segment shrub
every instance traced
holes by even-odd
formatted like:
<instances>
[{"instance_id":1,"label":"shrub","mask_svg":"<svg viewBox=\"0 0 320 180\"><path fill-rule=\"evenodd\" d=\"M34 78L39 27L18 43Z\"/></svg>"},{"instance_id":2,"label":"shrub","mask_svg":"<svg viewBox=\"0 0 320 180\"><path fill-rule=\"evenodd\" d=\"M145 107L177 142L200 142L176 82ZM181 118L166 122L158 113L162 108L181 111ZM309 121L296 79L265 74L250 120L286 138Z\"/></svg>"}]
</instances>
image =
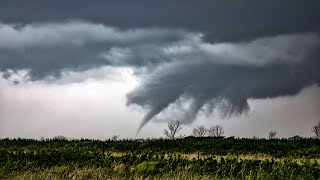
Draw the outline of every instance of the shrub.
<instances>
[{"instance_id":1,"label":"shrub","mask_svg":"<svg viewBox=\"0 0 320 180\"><path fill-rule=\"evenodd\" d=\"M152 174L156 174L158 172L158 168L159 162L154 161L150 161L150 162L145 161L137 165L133 168L131 168L131 171L134 171L140 174L148 175Z\"/></svg>"}]
</instances>

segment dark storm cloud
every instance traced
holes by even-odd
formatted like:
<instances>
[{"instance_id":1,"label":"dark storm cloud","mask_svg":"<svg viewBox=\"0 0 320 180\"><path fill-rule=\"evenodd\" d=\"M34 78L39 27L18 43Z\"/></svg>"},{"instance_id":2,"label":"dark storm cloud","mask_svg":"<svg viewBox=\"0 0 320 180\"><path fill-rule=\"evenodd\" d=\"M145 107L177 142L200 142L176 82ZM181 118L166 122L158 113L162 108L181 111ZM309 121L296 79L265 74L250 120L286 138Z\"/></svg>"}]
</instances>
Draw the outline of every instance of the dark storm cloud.
<instances>
[{"instance_id":1,"label":"dark storm cloud","mask_svg":"<svg viewBox=\"0 0 320 180\"><path fill-rule=\"evenodd\" d=\"M94 66L108 65L117 67L128 66L137 71L142 81L138 87L127 96L128 104L136 104L149 110L140 127L140 128L157 115L182 98L192 102L188 108L188 115L183 118L186 123L191 123L205 106L213 108L218 107L227 115L240 114L249 108L247 100L251 98L265 98L297 94L302 88L319 82L319 56L315 53L319 52L320 42L319 34L310 32L262 37L250 41L211 43L205 39L205 33L174 29L152 28L139 28L122 30L117 28L95 23L80 21L70 21L58 23L38 23L21 26L14 24L0 24L0 45L1 69L7 72L14 72L11 70L29 69L33 78L43 78L55 72L62 72L66 69L85 69ZM139 71L146 68L146 71Z\"/></svg>"},{"instance_id":2,"label":"dark storm cloud","mask_svg":"<svg viewBox=\"0 0 320 180\"><path fill-rule=\"evenodd\" d=\"M30 73L31 80L45 78L51 75L57 76L68 69L81 71L105 65L116 67L131 67L142 80L135 90L128 94L127 103L144 107L148 111L140 127L175 104L185 102L189 103L183 119L186 123L191 123L203 109L219 108L227 115L241 114L249 108L248 99L270 98L296 94L304 87L320 82L319 70L320 30L319 1L302 1L298 0L238 1L144 1L134 2L107 1L59 0L55 1L39 0L22 1L11 0L0 2L0 69L7 78L17 70Z\"/></svg>"},{"instance_id":3,"label":"dark storm cloud","mask_svg":"<svg viewBox=\"0 0 320 180\"><path fill-rule=\"evenodd\" d=\"M59 75L60 70L67 69L83 70L98 66L111 64L122 65L144 66L147 64L159 63L166 60L152 56L152 51L157 52L157 48L173 42L184 40L194 33L189 33L182 30L156 29L157 28L141 29L141 28L122 30L109 26L81 21L69 21L58 23L34 23L16 27L18 24L6 24L0 23L0 70L11 69L31 69L33 78L40 78L49 75ZM129 62L118 58L124 57L127 47L130 47L134 52Z\"/></svg>"},{"instance_id":4,"label":"dark storm cloud","mask_svg":"<svg viewBox=\"0 0 320 180\"><path fill-rule=\"evenodd\" d=\"M24 23L54 21L63 21L67 19L82 19L94 22L102 23L123 28L144 27L153 27L182 28L194 31L205 31L211 41L232 41L252 39L261 36L267 36L286 33L305 32L318 32L320 29L320 17L319 13L320 3L318 0L308 0L304 1L298 0L263 0L259 1L251 0L236 1L232 0L208 0L194 1L190 0L164 1L157 1L141 0L137 2L110 0L112 1L96 0L92 1L82 0L57 0L53 1L49 0L31 0L27 1L11 0L1 1L0 8L0 20L6 22L17 22Z\"/></svg>"}]
</instances>

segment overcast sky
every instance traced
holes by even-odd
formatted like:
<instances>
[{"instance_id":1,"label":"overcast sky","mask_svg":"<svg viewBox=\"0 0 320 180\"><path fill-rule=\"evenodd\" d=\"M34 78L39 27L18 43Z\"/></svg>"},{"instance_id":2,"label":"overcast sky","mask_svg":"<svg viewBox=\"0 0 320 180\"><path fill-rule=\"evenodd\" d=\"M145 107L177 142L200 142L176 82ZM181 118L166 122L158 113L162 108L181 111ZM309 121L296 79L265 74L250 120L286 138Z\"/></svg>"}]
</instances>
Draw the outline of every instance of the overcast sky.
<instances>
[{"instance_id":1,"label":"overcast sky","mask_svg":"<svg viewBox=\"0 0 320 180\"><path fill-rule=\"evenodd\" d=\"M5 0L0 2L0 138L11 137L36 138L63 135L70 138L93 138L106 139L118 134L122 138L163 137L163 130L169 120L179 120L183 122L182 135L190 135L193 128L199 125L211 126L219 124L224 127L226 136L247 137L267 137L270 130L278 131L278 137L287 137L297 135L312 137L311 127L320 121L320 1L316 0L265 0L257 2L253 0L235 1L224 0L182 1L121 1L45 0L31 0L27 1Z\"/></svg>"}]
</instances>

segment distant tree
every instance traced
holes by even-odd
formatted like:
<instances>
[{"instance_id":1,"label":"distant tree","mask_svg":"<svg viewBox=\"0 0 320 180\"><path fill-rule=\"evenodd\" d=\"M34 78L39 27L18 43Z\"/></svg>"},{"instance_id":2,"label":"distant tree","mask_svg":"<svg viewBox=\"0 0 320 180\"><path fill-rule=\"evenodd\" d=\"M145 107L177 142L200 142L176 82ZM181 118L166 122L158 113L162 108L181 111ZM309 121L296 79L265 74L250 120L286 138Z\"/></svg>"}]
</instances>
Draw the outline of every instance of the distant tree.
<instances>
[{"instance_id":1,"label":"distant tree","mask_svg":"<svg viewBox=\"0 0 320 180\"><path fill-rule=\"evenodd\" d=\"M315 138L318 138L319 140L320 136L320 120L317 125L316 123L316 125L312 127L311 131L315 134Z\"/></svg>"},{"instance_id":2,"label":"distant tree","mask_svg":"<svg viewBox=\"0 0 320 180\"><path fill-rule=\"evenodd\" d=\"M68 140L68 138L64 136L60 135L56 136L52 139L59 140Z\"/></svg>"},{"instance_id":3,"label":"distant tree","mask_svg":"<svg viewBox=\"0 0 320 180\"><path fill-rule=\"evenodd\" d=\"M182 129L182 123L181 121L173 120L174 121L169 121L168 124L168 130L166 129L164 129L164 135L168 138L173 140L175 139L175 135Z\"/></svg>"},{"instance_id":4,"label":"distant tree","mask_svg":"<svg viewBox=\"0 0 320 180\"><path fill-rule=\"evenodd\" d=\"M207 130L208 132L208 136L213 137L221 137L224 133L223 127L220 125L214 125L213 127L213 125Z\"/></svg>"},{"instance_id":5,"label":"distant tree","mask_svg":"<svg viewBox=\"0 0 320 180\"><path fill-rule=\"evenodd\" d=\"M202 125L201 126L197 126L197 127L193 129L193 131L192 135L196 137L204 137L206 134L208 130Z\"/></svg>"},{"instance_id":6,"label":"distant tree","mask_svg":"<svg viewBox=\"0 0 320 180\"><path fill-rule=\"evenodd\" d=\"M269 139L275 139L277 134L277 132L272 130L272 131L269 132Z\"/></svg>"},{"instance_id":7,"label":"distant tree","mask_svg":"<svg viewBox=\"0 0 320 180\"><path fill-rule=\"evenodd\" d=\"M113 135L111 138L112 141L117 141L120 136L121 135Z\"/></svg>"}]
</instances>

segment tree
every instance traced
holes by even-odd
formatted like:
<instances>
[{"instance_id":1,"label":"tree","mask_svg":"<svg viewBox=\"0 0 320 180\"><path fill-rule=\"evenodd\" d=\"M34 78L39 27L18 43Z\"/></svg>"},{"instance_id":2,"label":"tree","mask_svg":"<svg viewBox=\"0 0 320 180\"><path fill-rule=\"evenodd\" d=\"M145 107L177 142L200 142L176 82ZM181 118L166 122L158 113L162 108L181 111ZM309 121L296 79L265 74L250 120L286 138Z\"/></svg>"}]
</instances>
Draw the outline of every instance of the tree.
<instances>
[{"instance_id":1,"label":"tree","mask_svg":"<svg viewBox=\"0 0 320 180\"><path fill-rule=\"evenodd\" d=\"M196 137L204 137L206 134L208 130L202 125L201 126L197 126L197 127L193 129L193 131L192 135Z\"/></svg>"},{"instance_id":2,"label":"tree","mask_svg":"<svg viewBox=\"0 0 320 180\"><path fill-rule=\"evenodd\" d=\"M220 125L214 125L213 127L213 125L207 130L208 132L208 136L215 137L221 137L224 133L223 127Z\"/></svg>"},{"instance_id":3,"label":"tree","mask_svg":"<svg viewBox=\"0 0 320 180\"><path fill-rule=\"evenodd\" d=\"M169 121L168 124L168 130L166 129L164 129L164 135L168 138L173 140L175 139L175 135L182 129L182 123L181 121L173 120L171 121Z\"/></svg>"},{"instance_id":4,"label":"tree","mask_svg":"<svg viewBox=\"0 0 320 180\"><path fill-rule=\"evenodd\" d=\"M119 135L113 135L111 138L112 141L117 141L119 137Z\"/></svg>"},{"instance_id":5,"label":"tree","mask_svg":"<svg viewBox=\"0 0 320 180\"><path fill-rule=\"evenodd\" d=\"M56 136L52 139L57 140L68 140L68 138L64 136L60 135Z\"/></svg>"},{"instance_id":6,"label":"tree","mask_svg":"<svg viewBox=\"0 0 320 180\"><path fill-rule=\"evenodd\" d=\"M277 134L277 132L272 130L269 132L269 139L275 139Z\"/></svg>"},{"instance_id":7,"label":"tree","mask_svg":"<svg viewBox=\"0 0 320 180\"><path fill-rule=\"evenodd\" d=\"M314 133L315 133L315 138L318 138L319 140L320 136L320 120L317 125L316 123L316 125L312 127L311 131Z\"/></svg>"}]
</instances>

